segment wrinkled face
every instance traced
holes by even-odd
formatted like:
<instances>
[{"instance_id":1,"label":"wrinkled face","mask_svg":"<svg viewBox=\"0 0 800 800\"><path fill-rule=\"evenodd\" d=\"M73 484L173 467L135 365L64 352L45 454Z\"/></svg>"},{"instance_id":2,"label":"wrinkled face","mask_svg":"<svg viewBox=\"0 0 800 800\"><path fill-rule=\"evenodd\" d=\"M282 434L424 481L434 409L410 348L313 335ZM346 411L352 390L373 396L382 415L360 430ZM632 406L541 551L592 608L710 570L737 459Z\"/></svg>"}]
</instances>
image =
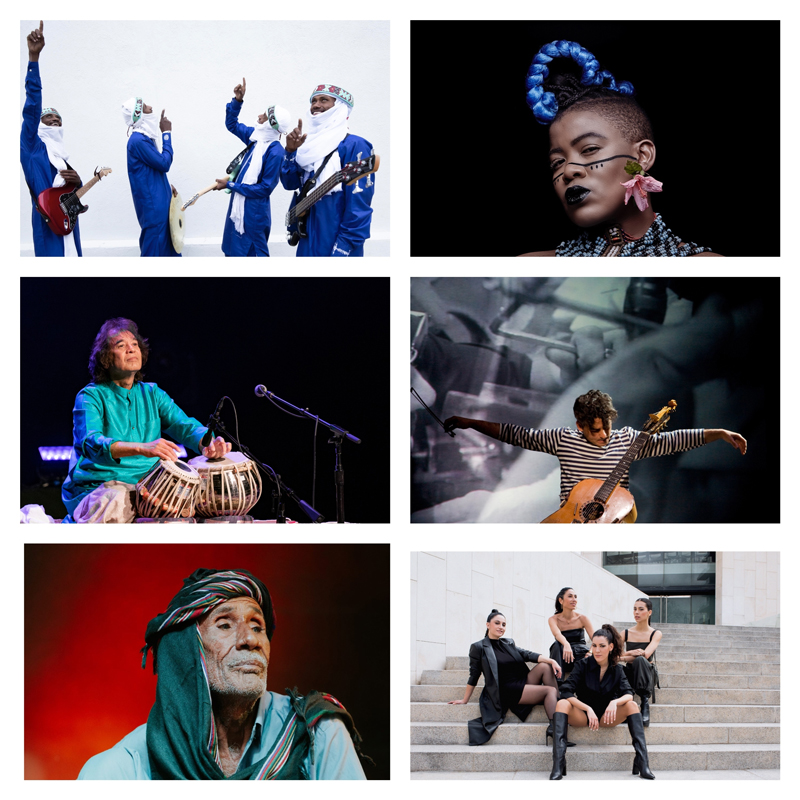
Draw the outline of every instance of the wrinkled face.
<instances>
[{"instance_id":1,"label":"wrinkled face","mask_svg":"<svg viewBox=\"0 0 800 800\"><path fill-rule=\"evenodd\" d=\"M591 425L582 425L576 421L576 426L590 443L598 447L604 447L608 442L612 427L611 421L604 423L600 418L596 418Z\"/></svg>"},{"instance_id":2,"label":"wrinkled face","mask_svg":"<svg viewBox=\"0 0 800 800\"><path fill-rule=\"evenodd\" d=\"M201 637L203 641L209 682L212 692L223 695L233 695L256 699L266 691L270 646L262 610L252 598L242 597L226 601L212 610L199 625Z\"/></svg>"},{"instance_id":3,"label":"wrinkled face","mask_svg":"<svg viewBox=\"0 0 800 800\"><path fill-rule=\"evenodd\" d=\"M578 598L577 593L572 589L568 589L565 593L561 600L562 608L574 610L577 606Z\"/></svg>"},{"instance_id":4,"label":"wrinkled face","mask_svg":"<svg viewBox=\"0 0 800 800\"><path fill-rule=\"evenodd\" d=\"M624 209L625 188L620 185L632 178L623 170L628 160L636 161L637 146L624 139L616 127L594 111L576 110L567 112L551 125L549 161L555 191L570 220L579 227L587 227L614 220Z\"/></svg>"},{"instance_id":5,"label":"wrinkled face","mask_svg":"<svg viewBox=\"0 0 800 800\"><path fill-rule=\"evenodd\" d=\"M601 635L597 635L592 639L591 648L592 655L598 663L602 665L607 663L610 653L613 649L613 644L608 642L605 636Z\"/></svg>"},{"instance_id":6,"label":"wrinkled face","mask_svg":"<svg viewBox=\"0 0 800 800\"><path fill-rule=\"evenodd\" d=\"M109 362L108 367L112 374L136 372L142 368L142 354L137 339L129 330L113 333L109 338Z\"/></svg>"},{"instance_id":7,"label":"wrinkled face","mask_svg":"<svg viewBox=\"0 0 800 800\"><path fill-rule=\"evenodd\" d=\"M325 112L335 105L335 98L325 95L316 95L311 99L310 112L313 115Z\"/></svg>"},{"instance_id":8,"label":"wrinkled face","mask_svg":"<svg viewBox=\"0 0 800 800\"><path fill-rule=\"evenodd\" d=\"M487 630L488 628L490 638L499 639L505 634L506 628L506 618L502 615L496 615L492 620L487 623Z\"/></svg>"},{"instance_id":9,"label":"wrinkled face","mask_svg":"<svg viewBox=\"0 0 800 800\"><path fill-rule=\"evenodd\" d=\"M49 113L41 117L41 122L47 126L60 127L62 126L62 122L59 114Z\"/></svg>"},{"instance_id":10,"label":"wrinkled face","mask_svg":"<svg viewBox=\"0 0 800 800\"><path fill-rule=\"evenodd\" d=\"M638 622L643 619L648 620L652 613L643 602L637 601L634 606L634 618L636 622Z\"/></svg>"}]
</instances>

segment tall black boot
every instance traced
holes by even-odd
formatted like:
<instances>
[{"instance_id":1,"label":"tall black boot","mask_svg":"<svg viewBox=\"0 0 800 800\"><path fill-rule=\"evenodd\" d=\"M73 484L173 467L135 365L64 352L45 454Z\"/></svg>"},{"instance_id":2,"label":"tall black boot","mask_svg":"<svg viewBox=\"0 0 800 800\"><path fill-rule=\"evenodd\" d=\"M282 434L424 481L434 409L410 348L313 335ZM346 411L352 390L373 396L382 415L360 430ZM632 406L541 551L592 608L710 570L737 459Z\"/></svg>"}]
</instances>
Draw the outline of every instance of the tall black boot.
<instances>
[{"instance_id":1,"label":"tall black boot","mask_svg":"<svg viewBox=\"0 0 800 800\"><path fill-rule=\"evenodd\" d=\"M641 695L641 712L642 722L644 727L649 727L650 722L650 718L649 695L645 694Z\"/></svg>"},{"instance_id":2,"label":"tall black boot","mask_svg":"<svg viewBox=\"0 0 800 800\"><path fill-rule=\"evenodd\" d=\"M555 712L553 720L554 733L553 738L553 766L549 780L559 780L567 774L566 763L566 747L568 724L568 715L560 712Z\"/></svg>"},{"instance_id":3,"label":"tall black boot","mask_svg":"<svg viewBox=\"0 0 800 800\"><path fill-rule=\"evenodd\" d=\"M548 724L546 731L546 739L545 744L547 747L548 739L554 737L553 726L553 720L551 719ZM567 740L566 747L574 747L577 743Z\"/></svg>"},{"instance_id":4,"label":"tall black boot","mask_svg":"<svg viewBox=\"0 0 800 800\"><path fill-rule=\"evenodd\" d=\"M632 775L638 775L644 779L656 779L649 767L649 762L643 723L641 714L637 713L632 715L627 718L627 723L636 755L633 764Z\"/></svg>"}]
</instances>

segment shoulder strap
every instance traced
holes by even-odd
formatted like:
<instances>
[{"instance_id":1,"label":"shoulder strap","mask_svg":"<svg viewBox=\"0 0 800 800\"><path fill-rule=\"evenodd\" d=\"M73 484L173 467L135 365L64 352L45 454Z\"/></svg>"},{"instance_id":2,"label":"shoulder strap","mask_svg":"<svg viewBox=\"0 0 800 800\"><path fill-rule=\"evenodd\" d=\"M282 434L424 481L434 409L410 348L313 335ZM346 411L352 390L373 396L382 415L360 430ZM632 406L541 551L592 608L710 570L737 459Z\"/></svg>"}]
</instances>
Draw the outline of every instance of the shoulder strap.
<instances>
[{"instance_id":1,"label":"shoulder strap","mask_svg":"<svg viewBox=\"0 0 800 800\"><path fill-rule=\"evenodd\" d=\"M627 644L628 638L628 630L626 627L624 634L624 640Z\"/></svg>"},{"instance_id":2,"label":"shoulder strap","mask_svg":"<svg viewBox=\"0 0 800 800\"><path fill-rule=\"evenodd\" d=\"M655 628L651 634L650 639L649 641L652 642L653 637L656 631L656 629Z\"/></svg>"}]
</instances>

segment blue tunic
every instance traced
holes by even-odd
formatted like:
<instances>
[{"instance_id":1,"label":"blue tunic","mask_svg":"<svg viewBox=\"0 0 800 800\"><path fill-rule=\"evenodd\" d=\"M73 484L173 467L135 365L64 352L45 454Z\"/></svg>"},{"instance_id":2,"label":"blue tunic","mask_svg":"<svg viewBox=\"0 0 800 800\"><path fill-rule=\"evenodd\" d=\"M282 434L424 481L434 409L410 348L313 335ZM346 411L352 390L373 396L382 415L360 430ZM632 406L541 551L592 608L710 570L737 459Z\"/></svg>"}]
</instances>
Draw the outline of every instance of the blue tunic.
<instances>
[{"instance_id":1,"label":"blue tunic","mask_svg":"<svg viewBox=\"0 0 800 800\"><path fill-rule=\"evenodd\" d=\"M170 131L162 133L162 150L161 154L152 139L135 130L130 136L127 143L127 170L136 214L142 230L139 241L141 256L180 256L173 248L169 228L169 210L172 193L167 175L173 160L173 151Z\"/></svg>"},{"instance_id":2,"label":"blue tunic","mask_svg":"<svg viewBox=\"0 0 800 800\"><path fill-rule=\"evenodd\" d=\"M307 237L300 240L297 251L297 257L307 256L362 257L364 241L369 237L372 212L371 205L374 192L375 175L370 175L372 186L366 187L368 178L363 178L351 185L342 185L342 191L331 192L312 206L307 215ZM350 134L337 147L342 167L349 162L369 156L372 150L372 144L361 137ZM296 161L297 151L285 154L281 169L280 179L284 188L292 190L301 188L303 184L303 171Z\"/></svg>"},{"instance_id":3,"label":"blue tunic","mask_svg":"<svg viewBox=\"0 0 800 800\"><path fill-rule=\"evenodd\" d=\"M222 252L227 256L239 257L244 256L269 256L268 242L271 225L270 195L278 183L280 168L285 152L279 141L273 141L267 148L262 159L262 167L257 183L244 185L242 181L251 161L253 149L246 155L234 182L229 181L228 186L232 191L225 223L222 244ZM238 122L238 117L243 104L234 98L226 107L226 128L246 144L251 144L250 137L254 129ZM244 210L244 234L239 234L230 218L231 210L235 192L245 197Z\"/></svg>"},{"instance_id":4,"label":"blue tunic","mask_svg":"<svg viewBox=\"0 0 800 800\"><path fill-rule=\"evenodd\" d=\"M50 162L45 144L38 135L42 106L42 90L38 62L29 62L25 81L26 99L23 109L23 121L20 138L20 160L26 181L37 197L43 191L51 187L58 171ZM31 200L33 237L35 256L64 256L64 239L51 231ZM76 220L73 236L78 256L82 255L79 226Z\"/></svg>"},{"instance_id":5,"label":"blue tunic","mask_svg":"<svg viewBox=\"0 0 800 800\"><path fill-rule=\"evenodd\" d=\"M78 393L73 412L73 452L68 476L62 487L62 500L71 516L83 497L105 482L115 480L133 484L145 475L159 459L142 455L128 456L116 459L110 453L110 446L117 441L132 442L150 442L162 437L162 430L172 438L190 448L200 453L200 441L207 430L199 421L186 415L168 395L154 383L137 382L129 390L111 382L89 384Z\"/></svg>"},{"instance_id":6,"label":"blue tunic","mask_svg":"<svg viewBox=\"0 0 800 800\"><path fill-rule=\"evenodd\" d=\"M365 780L366 778L345 725L339 719L321 719L314 732L315 754L306 756L305 767L311 780ZM93 757L85 764L78 776L78 780L152 780L146 737L146 723L126 736L112 748ZM248 767L264 758L274 747L285 720L293 712L288 696L266 691L259 701L257 718L239 762L239 769Z\"/></svg>"}]
</instances>

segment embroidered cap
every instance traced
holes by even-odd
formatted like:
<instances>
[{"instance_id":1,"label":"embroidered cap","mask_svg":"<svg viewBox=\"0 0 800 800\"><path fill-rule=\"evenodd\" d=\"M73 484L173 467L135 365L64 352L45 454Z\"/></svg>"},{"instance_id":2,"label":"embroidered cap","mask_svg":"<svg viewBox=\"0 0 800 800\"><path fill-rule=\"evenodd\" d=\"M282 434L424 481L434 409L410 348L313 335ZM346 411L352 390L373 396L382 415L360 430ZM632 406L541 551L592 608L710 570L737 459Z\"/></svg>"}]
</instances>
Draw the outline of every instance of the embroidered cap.
<instances>
[{"instance_id":1,"label":"embroidered cap","mask_svg":"<svg viewBox=\"0 0 800 800\"><path fill-rule=\"evenodd\" d=\"M315 88L309 100L310 103L314 96L322 94L340 99L352 108L354 105L354 100L352 94L341 88L334 85L326 84L321 84Z\"/></svg>"},{"instance_id":2,"label":"embroidered cap","mask_svg":"<svg viewBox=\"0 0 800 800\"><path fill-rule=\"evenodd\" d=\"M51 107L46 107L48 108L43 108L40 115L40 119L49 114L53 114L59 117L59 119L62 119L61 115L55 108Z\"/></svg>"}]
</instances>

